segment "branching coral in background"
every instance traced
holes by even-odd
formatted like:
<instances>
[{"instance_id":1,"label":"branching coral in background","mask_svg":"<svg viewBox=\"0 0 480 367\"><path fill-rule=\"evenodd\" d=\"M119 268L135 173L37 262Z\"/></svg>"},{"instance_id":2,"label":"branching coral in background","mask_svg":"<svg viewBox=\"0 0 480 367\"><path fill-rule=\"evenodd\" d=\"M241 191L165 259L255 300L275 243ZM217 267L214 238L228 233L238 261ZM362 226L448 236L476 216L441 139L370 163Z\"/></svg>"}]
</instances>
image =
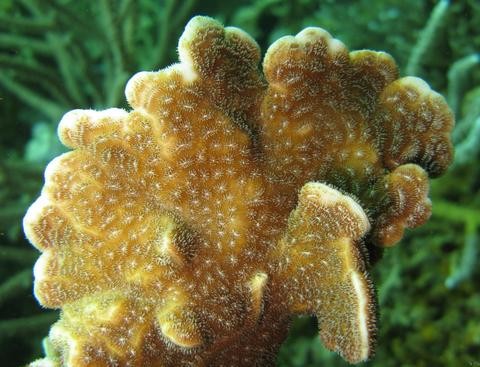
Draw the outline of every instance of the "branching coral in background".
<instances>
[{"instance_id":1,"label":"branching coral in background","mask_svg":"<svg viewBox=\"0 0 480 367\"><path fill-rule=\"evenodd\" d=\"M472 86L470 80L474 71L480 69L480 54L477 52L463 57L453 63L448 70L448 91L447 100L457 118L458 122L453 134L453 140L456 150L456 157L451 169L451 175L455 175L455 171L469 165L476 165L480 157L480 89L478 85L469 91ZM452 266L451 274L446 278L445 285L449 288L454 288L461 282L472 276L478 261L478 234L480 230L480 211L476 207L471 205L471 197L468 203L458 203L458 197L453 200L438 202L435 212L438 217L453 223L461 223L464 228L464 244L462 252L457 263ZM427 24L420 34L418 42L413 48L406 67L407 73L416 74L421 74L422 66L420 62L433 47L443 28L447 27L448 22L446 20L451 14L451 2L447 0L440 0L434 8ZM450 192L448 196L452 197L457 189Z\"/></svg>"},{"instance_id":2,"label":"branching coral in background","mask_svg":"<svg viewBox=\"0 0 480 367\"><path fill-rule=\"evenodd\" d=\"M445 19L448 15L450 0L440 0L433 9L430 17L425 27L422 31L417 42L411 51L411 53L406 66L406 73L412 75L417 75L421 66L420 64L429 50L429 48L432 44L434 39L438 36L440 27L446 23Z\"/></svg>"},{"instance_id":3,"label":"branching coral in background","mask_svg":"<svg viewBox=\"0 0 480 367\"><path fill-rule=\"evenodd\" d=\"M469 85L468 80L473 70L480 67L480 54L468 55L454 63L449 71L449 81L448 100L454 111L457 115L462 117L453 134L453 140L457 148L456 158L454 163L454 167L465 165L479 157L480 149L480 85L470 92L468 97L464 98L467 91L463 89ZM460 101L464 101L464 105L460 106ZM462 113L461 109L465 110Z\"/></svg>"},{"instance_id":4,"label":"branching coral in background","mask_svg":"<svg viewBox=\"0 0 480 367\"><path fill-rule=\"evenodd\" d=\"M467 93L464 89L469 85L468 78L472 71L480 67L480 58L478 53L464 57L453 64L449 71L449 88L448 99L452 107L460 118L457 126L453 134L453 141L456 147L456 158L452 167L452 175L470 165L476 166L480 158L480 85ZM449 288L454 288L474 274L479 257L478 251L480 226L480 211L474 198L469 198L468 203L459 203L455 201L447 201L439 202L435 212L441 218L454 223L461 223L463 227L463 247L457 261L452 261L451 271L444 284ZM448 194L452 197L458 189ZM464 101L461 109L460 101Z\"/></svg>"},{"instance_id":5,"label":"branching coral in background","mask_svg":"<svg viewBox=\"0 0 480 367\"><path fill-rule=\"evenodd\" d=\"M93 3L87 8L84 3L77 4L56 0L41 1L35 0L21 0L15 4L8 14L0 15L0 85L49 120L56 121L66 110L79 106L100 108L121 103L123 88L128 77L137 69L152 70L172 59L168 46L176 38L196 0L179 1L167 0L163 6L157 6L151 1L137 1L125 0L119 1L103 0Z\"/></svg>"},{"instance_id":6,"label":"branching coral in background","mask_svg":"<svg viewBox=\"0 0 480 367\"><path fill-rule=\"evenodd\" d=\"M64 116L59 127L60 139L73 150L55 159L47 167L42 195L30 208L24 219L25 234L43 253L35 266L35 295L44 306L63 309L61 319L52 327L49 338L56 353L35 365L51 362L73 366L108 365L272 365L293 314L316 314L323 343L354 364L373 355L376 327L376 307L365 255L376 246L392 246L402 238L404 229L421 225L429 218L428 177L441 175L451 162L452 148L449 138L454 119L443 98L416 77L399 78L395 63L386 53L369 51L348 52L345 46L320 28L308 28L293 37L281 38L268 49L263 64L264 76L257 70L261 52L255 42L238 28L224 28L210 18L196 17L188 24L179 44L180 63L158 72L137 74L129 81L126 93L132 112L112 108L104 111L74 110Z\"/></svg>"}]
</instances>

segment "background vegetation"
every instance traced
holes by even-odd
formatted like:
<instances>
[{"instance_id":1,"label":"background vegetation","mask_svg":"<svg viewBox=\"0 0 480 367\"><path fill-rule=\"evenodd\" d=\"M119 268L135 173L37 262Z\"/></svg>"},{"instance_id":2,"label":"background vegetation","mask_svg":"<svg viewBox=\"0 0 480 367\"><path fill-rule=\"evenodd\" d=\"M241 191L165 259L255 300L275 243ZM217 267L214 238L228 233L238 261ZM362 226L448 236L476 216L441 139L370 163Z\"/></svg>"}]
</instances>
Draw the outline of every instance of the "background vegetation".
<instances>
[{"instance_id":1,"label":"background vegetation","mask_svg":"<svg viewBox=\"0 0 480 367\"><path fill-rule=\"evenodd\" d=\"M25 240L21 227L21 218L42 187L42 173L47 162L63 150L55 135L55 128L63 113L74 108L101 108L124 105L123 91L126 80L137 71L159 69L175 61L177 40L189 18L197 14L213 16L228 25L239 26L256 38L264 52L272 41L285 34L294 34L307 26L321 26L353 49L368 48L387 51L394 56L403 72L420 76L445 95L458 118L454 138L457 152L455 164L447 174L433 183L431 195L434 203L433 216L428 224L408 234L401 244L385 252L383 258L373 269L381 310L378 353L368 366L459 366L480 365L480 273L478 269L480 218L480 56L480 3L476 0L441 1L419 0L322 0L267 0L224 2L209 0L103 0L95 1L51 0L0 0L0 338L2 366L19 366L42 355L41 340L57 317L56 312L42 310L33 297L31 269L38 254ZM297 319L290 336L281 351L278 361L279 366L345 366L345 362L322 347L317 336L315 320L308 318Z\"/></svg>"}]
</instances>

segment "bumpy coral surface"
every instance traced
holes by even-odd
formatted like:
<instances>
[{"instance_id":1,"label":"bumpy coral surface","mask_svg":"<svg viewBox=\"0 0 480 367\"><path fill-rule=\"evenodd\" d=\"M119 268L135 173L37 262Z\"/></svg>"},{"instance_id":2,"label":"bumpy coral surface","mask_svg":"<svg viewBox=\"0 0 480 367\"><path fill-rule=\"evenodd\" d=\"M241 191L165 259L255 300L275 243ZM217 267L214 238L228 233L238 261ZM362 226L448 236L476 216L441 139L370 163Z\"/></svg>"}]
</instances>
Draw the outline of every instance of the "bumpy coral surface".
<instances>
[{"instance_id":1,"label":"bumpy coral surface","mask_svg":"<svg viewBox=\"0 0 480 367\"><path fill-rule=\"evenodd\" d=\"M44 190L25 216L24 227L28 238L42 253L35 267L35 295L44 307L62 309L60 320L51 329L49 337L55 355L35 363L72 366L273 366L278 348L287 335L290 318L297 314L313 314L318 318L320 335L326 346L354 364L373 355L376 327L376 307L373 289L367 273L369 251L398 243L405 229L423 224L429 218L428 177L442 174L453 155L449 135L454 121L444 99L418 78L400 78L393 59L385 53L369 51L348 52L345 46L320 28L307 28L294 37L282 37L269 48L263 61L263 74L259 69L260 49L249 36L237 28L225 28L211 18L197 17L190 21L179 43L180 63L157 72L140 72L130 80L125 91L132 110L109 109L105 111L77 110L66 113L59 126L60 140L73 150L53 160L46 169Z\"/></svg>"}]
</instances>

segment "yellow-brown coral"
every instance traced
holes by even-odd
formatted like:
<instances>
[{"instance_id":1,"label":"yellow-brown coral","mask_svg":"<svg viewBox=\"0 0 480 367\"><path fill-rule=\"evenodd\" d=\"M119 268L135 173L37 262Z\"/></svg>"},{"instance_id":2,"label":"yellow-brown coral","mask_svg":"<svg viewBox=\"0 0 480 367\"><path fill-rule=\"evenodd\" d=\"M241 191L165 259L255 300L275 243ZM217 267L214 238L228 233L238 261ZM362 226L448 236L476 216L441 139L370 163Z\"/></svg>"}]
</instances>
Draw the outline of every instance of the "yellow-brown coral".
<instances>
[{"instance_id":1,"label":"yellow-brown coral","mask_svg":"<svg viewBox=\"0 0 480 367\"><path fill-rule=\"evenodd\" d=\"M126 93L132 112L112 108L106 111L76 110L66 114L59 125L59 137L72 151L53 160L46 169L44 189L39 199L30 208L24 220L25 232L32 243L43 252L35 267L35 295L43 306L62 309L61 319L52 327L49 338L59 355L52 363L69 366L264 366L274 364L276 353L287 333L292 314L314 314L319 319L320 335L326 345L354 364L372 356L376 328L374 295L366 269L365 255L375 246L389 246L401 240L404 229L421 225L429 218L428 175L439 176L449 165L453 153L449 137L454 120L442 97L417 78L399 78L394 61L385 53L369 51L349 52L343 44L319 28L308 28L294 37L283 37L270 47L263 62L264 76L258 69L261 54L256 43L238 28L224 28L211 18L197 17L190 21L179 43L180 63L158 72L141 72L128 82Z\"/></svg>"}]
</instances>

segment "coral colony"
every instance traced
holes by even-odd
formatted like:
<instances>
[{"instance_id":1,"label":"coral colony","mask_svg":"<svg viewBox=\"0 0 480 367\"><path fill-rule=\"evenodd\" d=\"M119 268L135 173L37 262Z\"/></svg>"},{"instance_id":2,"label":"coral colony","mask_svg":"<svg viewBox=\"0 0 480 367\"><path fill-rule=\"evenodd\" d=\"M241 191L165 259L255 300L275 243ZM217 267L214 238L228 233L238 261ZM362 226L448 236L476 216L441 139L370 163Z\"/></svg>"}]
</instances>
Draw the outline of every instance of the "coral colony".
<instances>
[{"instance_id":1,"label":"coral colony","mask_svg":"<svg viewBox=\"0 0 480 367\"><path fill-rule=\"evenodd\" d=\"M268 49L263 62L263 74L259 69L260 49L253 39L238 28L224 27L208 17L195 17L189 22L179 42L179 63L157 72L139 72L128 83L125 93L132 110L110 109L104 111L76 110L66 113L59 125L60 140L73 150L58 157L47 166L42 194L26 213L23 226L29 239L42 253L35 266L35 295L43 307L61 309L61 319L52 326L49 336L50 355L31 366L274 366L277 351L286 337L293 315L316 315L322 342L352 364L366 360L374 354L376 327L376 299L368 272L370 255L401 240L405 229L420 226L430 217L429 178L441 175L452 161L452 147L449 136L455 121L443 98L420 79L412 77L399 78L394 60L386 53L365 50L352 52L321 28L307 28L297 35L281 38Z\"/></svg>"}]
</instances>

